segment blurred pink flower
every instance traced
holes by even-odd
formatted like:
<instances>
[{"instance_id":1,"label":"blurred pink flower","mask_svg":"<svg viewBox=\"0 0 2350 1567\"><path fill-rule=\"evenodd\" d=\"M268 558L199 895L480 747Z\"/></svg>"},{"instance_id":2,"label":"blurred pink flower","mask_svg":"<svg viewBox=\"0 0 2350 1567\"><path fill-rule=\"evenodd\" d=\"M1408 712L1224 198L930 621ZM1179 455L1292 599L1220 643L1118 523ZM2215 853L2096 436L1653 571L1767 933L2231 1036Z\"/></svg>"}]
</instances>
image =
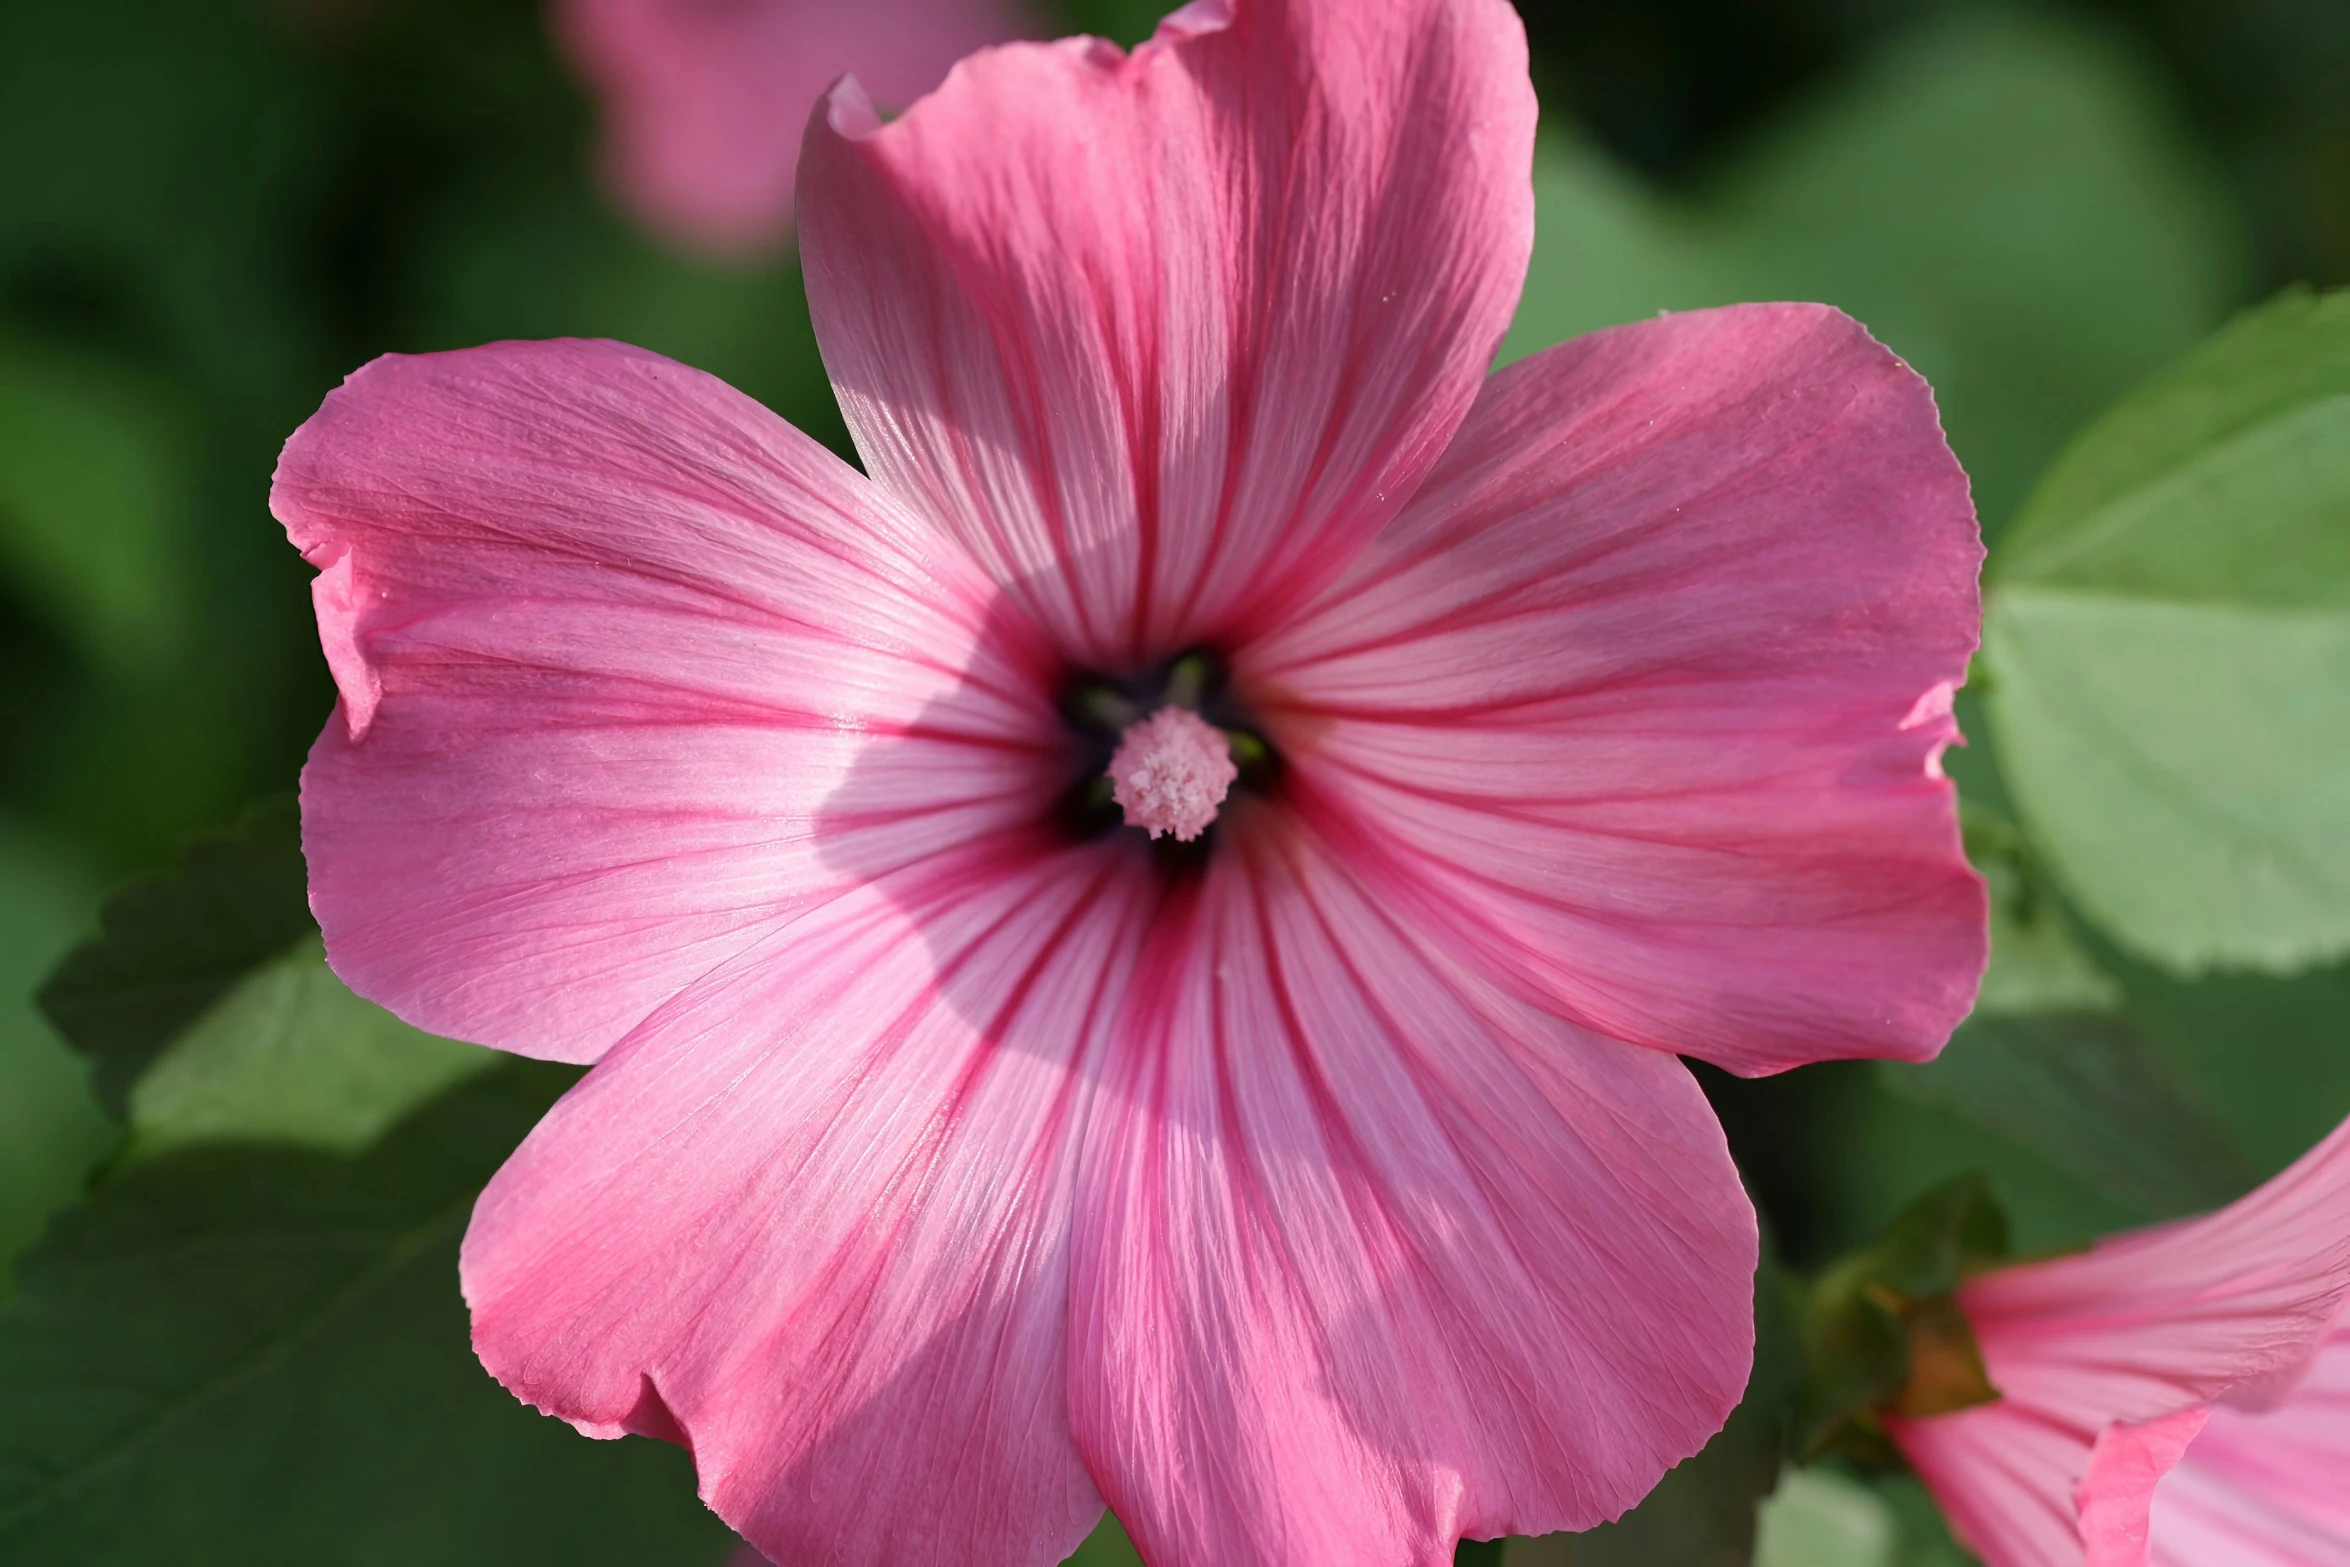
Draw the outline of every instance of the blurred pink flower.
<instances>
[{"instance_id":1,"label":"blurred pink flower","mask_svg":"<svg viewBox=\"0 0 2350 1567\"><path fill-rule=\"evenodd\" d=\"M953 62L976 48L1023 34L1029 21L1020 0L554 0L553 21L567 52L600 101L604 118L603 165L609 187L625 209L649 228L688 248L722 258L749 258L786 243L792 220L794 175L804 128L824 88L848 71L881 103L903 107L936 85Z\"/></svg>"},{"instance_id":2,"label":"blurred pink flower","mask_svg":"<svg viewBox=\"0 0 2350 1567\"><path fill-rule=\"evenodd\" d=\"M2282 1175L2218 1214L2109 1239L2087 1253L1998 1271L1965 1285L1959 1295L2001 1399L1953 1414L1887 1424L1963 1541L1993 1567L2339 1567L2350 1560L2350 1323L2350 1123Z\"/></svg>"},{"instance_id":3,"label":"blurred pink flower","mask_svg":"<svg viewBox=\"0 0 2350 1567\"><path fill-rule=\"evenodd\" d=\"M312 895L339 973L423 1027L597 1067L542 1123L481 1198L463 1253L478 1352L508 1387L587 1432L689 1442L710 1504L779 1562L1056 1563L1111 1505L1156 1563L1444 1563L1459 1536L1582 1528L1620 1513L1718 1428L1747 1379L1756 1228L1719 1128L1677 1051L1757 1074L1828 1056L1930 1057L1971 1002L1985 911L1937 764L1978 621L1973 513L1922 381L1839 313L1789 304L1693 313L1601 333L1486 377L1530 249L1533 99L1519 22L1503 0L1252 0L1184 11L1132 57L1086 40L988 51L887 127L851 87L810 127L800 214L813 317L870 481L720 382L645 352L605 343L507 344L366 366L288 443L272 502L318 577L320 630L343 697L303 776Z\"/></svg>"}]
</instances>

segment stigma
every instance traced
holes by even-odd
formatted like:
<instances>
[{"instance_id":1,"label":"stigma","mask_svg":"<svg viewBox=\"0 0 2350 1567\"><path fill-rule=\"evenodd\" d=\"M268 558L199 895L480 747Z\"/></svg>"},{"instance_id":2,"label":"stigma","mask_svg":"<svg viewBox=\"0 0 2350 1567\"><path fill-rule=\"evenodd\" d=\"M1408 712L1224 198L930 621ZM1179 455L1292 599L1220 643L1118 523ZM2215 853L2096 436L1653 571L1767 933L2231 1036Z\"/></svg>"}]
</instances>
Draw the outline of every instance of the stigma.
<instances>
[{"instance_id":1,"label":"stigma","mask_svg":"<svg viewBox=\"0 0 2350 1567\"><path fill-rule=\"evenodd\" d=\"M1125 728L1107 769L1114 796L1128 824L1145 828L1153 839L1170 832L1180 842L1194 841L1212 823L1238 774L1226 734L1185 707L1169 705Z\"/></svg>"}]
</instances>

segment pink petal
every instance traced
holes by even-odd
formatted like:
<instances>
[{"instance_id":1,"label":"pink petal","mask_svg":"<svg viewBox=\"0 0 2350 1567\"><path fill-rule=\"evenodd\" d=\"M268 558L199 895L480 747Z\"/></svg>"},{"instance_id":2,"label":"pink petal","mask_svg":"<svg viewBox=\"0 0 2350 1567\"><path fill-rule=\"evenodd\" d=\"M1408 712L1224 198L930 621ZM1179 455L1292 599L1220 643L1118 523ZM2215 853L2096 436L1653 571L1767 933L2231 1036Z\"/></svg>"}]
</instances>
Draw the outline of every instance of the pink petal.
<instances>
[{"instance_id":1,"label":"pink petal","mask_svg":"<svg viewBox=\"0 0 2350 1567\"><path fill-rule=\"evenodd\" d=\"M1761 305L1683 314L1587 336L1499 373L1407 514L1302 618L1236 658L1238 680L1272 727L1306 810L1412 888L1413 917L1452 930L1592 1030L1757 1074L1831 1056L1931 1057L1970 1005L1985 956L1985 894L1962 854L1940 750L1955 737L1949 699L1977 642L1979 542L1963 475L1943 441L1927 386L1856 324L1826 306Z\"/></svg>"},{"instance_id":2,"label":"pink petal","mask_svg":"<svg viewBox=\"0 0 2350 1567\"><path fill-rule=\"evenodd\" d=\"M2152 1506L2153 1559L2158 1567L2343 1567L2350 1562L2350 1319L2339 1322L2305 1373L2273 1407L2241 1408L2225 1403L2212 1409L2208 1424L2156 1492Z\"/></svg>"},{"instance_id":3,"label":"pink petal","mask_svg":"<svg viewBox=\"0 0 2350 1567\"><path fill-rule=\"evenodd\" d=\"M2152 1496L2170 1491L2163 1476L2185 1447L2208 1406L2221 1401L2283 1398L2312 1376L2317 1346L2350 1295L2350 1123L2277 1178L2217 1214L2118 1236L2088 1252L1993 1272L1965 1286L1960 1297L2002 1401L1950 1415L1887 1425L1962 1539L1992 1567L2074 1567L2136 1561ZM2236 1413L2214 1411L2205 1436L2242 1430Z\"/></svg>"},{"instance_id":4,"label":"pink petal","mask_svg":"<svg viewBox=\"0 0 2350 1567\"><path fill-rule=\"evenodd\" d=\"M601 101L605 122L603 157L607 179L622 204L648 226L692 248L723 257L753 255L779 246L789 235L796 163L807 116L824 89L845 72L854 72L883 103L903 107L936 85L957 57L1023 31L1029 18L1014 0L560 0L552 13L558 37Z\"/></svg>"},{"instance_id":5,"label":"pink petal","mask_svg":"<svg viewBox=\"0 0 2350 1567\"><path fill-rule=\"evenodd\" d=\"M1520 25L1503 0L1202 0L1129 57L1096 40L1009 46L967 59L937 92L885 127L850 88L810 125L802 166L802 248L818 337L870 473L963 542L1079 663L1107 669L1148 662L1272 615L1337 570L1409 497L1467 411L1515 303L1531 242L1530 155L1535 112Z\"/></svg>"},{"instance_id":6,"label":"pink petal","mask_svg":"<svg viewBox=\"0 0 2350 1567\"><path fill-rule=\"evenodd\" d=\"M337 970L355 989L430 1030L558 1059L588 1060L694 978L839 888L1034 810L1056 787L1057 723L1018 627L994 614L994 591L883 493L763 409L701 373L619 345L563 341L377 361L355 374L287 444L271 502L298 548L325 569L316 603L343 705L314 748L302 785L311 896ZM853 767L862 781L853 813L833 801Z\"/></svg>"},{"instance_id":7,"label":"pink petal","mask_svg":"<svg viewBox=\"0 0 2350 1567\"><path fill-rule=\"evenodd\" d=\"M1073 1261L1071 1419L1097 1483L1150 1562L1303 1567L1428 1567L1451 1562L1456 1539L1585 1527L1619 1514L1716 1431L1740 1395L1751 1359L1755 1223L1711 1112L1678 1061L1587 1036L1443 959L1393 918L1380 887L1360 882L1275 807L1244 805L1228 824L1235 840L1161 917L1132 987L1104 1098L1089 1128Z\"/></svg>"},{"instance_id":8,"label":"pink petal","mask_svg":"<svg viewBox=\"0 0 2350 1567\"><path fill-rule=\"evenodd\" d=\"M2086 1560L2075 1489L2088 1464L2093 1434L2049 1423L2027 1406L2004 1401L1921 1420L1887 1420L1888 1429L1943 1513L1955 1537L1990 1567L2082 1567Z\"/></svg>"},{"instance_id":9,"label":"pink petal","mask_svg":"<svg viewBox=\"0 0 2350 1567\"><path fill-rule=\"evenodd\" d=\"M2135 1422L2300 1374L2350 1288L2350 1122L2286 1171L2243 1199L2213 1214L2111 1238L2088 1252L1991 1273L1967 1286L1961 1296L1995 1385L2009 1397L2081 1428L2089 1440L2112 1420Z\"/></svg>"},{"instance_id":10,"label":"pink petal","mask_svg":"<svg viewBox=\"0 0 2350 1567\"><path fill-rule=\"evenodd\" d=\"M842 897L695 987L624 1042L535 1130L481 1198L461 1255L480 1357L517 1395L597 1436L642 1431L688 1444L709 1505L773 1560L881 1567L1049 1567L1075 1550L1102 1508L1071 1441L1066 1406L1068 1240L1078 1147L1112 1014L1150 908L1151 884L1130 858L1026 846L960 851Z\"/></svg>"},{"instance_id":11,"label":"pink petal","mask_svg":"<svg viewBox=\"0 0 2350 1567\"><path fill-rule=\"evenodd\" d=\"M2092 1450L2088 1471L2076 1493L2080 1535L2085 1551L2086 1567L2146 1567L2150 1559L2149 1502L2156 1489L2196 1439L2209 1417L2209 1405L2177 1410L2143 1422L2115 1422L2099 1434Z\"/></svg>"}]
</instances>

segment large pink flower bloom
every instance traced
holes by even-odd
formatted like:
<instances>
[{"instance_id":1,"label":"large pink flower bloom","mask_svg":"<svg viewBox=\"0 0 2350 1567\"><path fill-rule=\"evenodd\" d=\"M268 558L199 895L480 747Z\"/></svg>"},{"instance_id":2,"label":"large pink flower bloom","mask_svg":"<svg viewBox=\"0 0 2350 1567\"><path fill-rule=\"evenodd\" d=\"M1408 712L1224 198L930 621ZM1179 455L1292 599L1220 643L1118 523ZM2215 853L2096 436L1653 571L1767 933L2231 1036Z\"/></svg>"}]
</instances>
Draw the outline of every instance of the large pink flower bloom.
<instances>
[{"instance_id":1,"label":"large pink flower bloom","mask_svg":"<svg viewBox=\"0 0 2350 1567\"><path fill-rule=\"evenodd\" d=\"M2350 1123L2280 1176L2233 1206L2204 1218L2113 1238L2084 1254L1994 1272L1960 1290L1999 1401L1932 1418L1887 1423L1964 1542L1999 1567L2331 1567L2350 1563L2350 1264Z\"/></svg>"},{"instance_id":2,"label":"large pink flower bloom","mask_svg":"<svg viewBox=\"0 0 2350 1567\"><path fill-rule=\"evenodd\" d=\"M1682 1052L1759 1073L1826 1056L1931 1056L1972 998L1985 916L1937 763L1976 626L1978 545L1964 486L1918 377L1833 310L1780 305L1688 314L1597 335L1485 378L1530 248L1532 103L1520 28L1503 0L1252 0L1182 13L1131 58L1087 40L985 52L886 128L848 87L810 125L800 198L812 311L870 481L711 378L612 343L511 344L366 366L288 444L272 504L307 557L341 701L304 774L305 841L333 963L355 987L432 1030L598 1066L516 1153L478 1205L462 1265L481 1358L511 1389L596 1436L642 1431L690 1443L711 1505L779 1561L1053 1563L1112 1505L1156 1563L1438 1564L1460 1536L1582 1528L1621 1512L1722 1423L1749 1369L1755 1221Z\"/></svg>"},{"instance_id":3,"label":"large pink flower bloom","mask_svg":"<svg viewBox=\"0 0 2350 1567\"><path fill-rule=\"evenodd\" d=\"M851 71L885 104L905 105L935 86L953 62L973 49L1025 32L1026 9L1016 0L552 0L556 34L602 104L604 177L616 198L643 224L691 249L726 258L758 255L784 243L792 226L794 168L808 114L828 84Z\"/></svg>"}]
</instances>

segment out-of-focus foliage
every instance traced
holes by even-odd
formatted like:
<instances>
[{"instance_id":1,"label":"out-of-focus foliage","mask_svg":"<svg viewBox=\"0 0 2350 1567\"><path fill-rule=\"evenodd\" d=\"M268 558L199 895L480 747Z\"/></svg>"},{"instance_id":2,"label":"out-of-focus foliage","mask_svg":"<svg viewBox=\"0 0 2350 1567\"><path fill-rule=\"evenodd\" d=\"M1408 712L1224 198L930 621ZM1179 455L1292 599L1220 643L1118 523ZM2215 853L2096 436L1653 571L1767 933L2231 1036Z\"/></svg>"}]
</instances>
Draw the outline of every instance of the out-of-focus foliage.
<instances>
[{"instance_id":1,"label":"out-of-focus foliage","mask_svg":"<svg viewBox=\"0 0 2350 1567\"><path fill-rule=\"evenodd\" d=\"M1987 523L2001 524L2061 441L2135 382L2188 348L2241 296L2242 245L2215 176L2161 99L2142 60L2104 35L2046 22L1964 20L1907 39L1795 115L1688 201L1648 193L1586 145L1554 136L1542 154L1536 261L1504 357L1655 312L1754 299L1821 299L1853 314L1928 377Z\"/></svg>"},{"instance_id":2,"label":"out-of-focus foliage","mask_svg":"<svg viewBox=\"0 0 2350 1567\"><path fill-rule=\"evenodd\" d=\"M1872 1490L1829 1469L1792 1470L1761 1509L1754 1567L1894 1567L1898 1542L1897 1524L1890 1508Z\"/></svg>"},{"instance_id":3,"label":"out-of-focus foliage","mask_svg":"<svg viewBox=\"0 0 2350 1567\"><path fill-rule=\"evenodd\" d=\"M1978 809L1969 824L1968 854L1991 884L1992 957L1975 1010L1936 1060L1920 1065L1885 1063L1878 1069L1883 1086L1922 1103L1942 1106L2032 1152L2112 1200L2152 1217L2180 1215L2222 1205L2255 1185L2258 1173L2186 1078L2121 1011L2125 991L2083 949L2053 892L2043 884L2030 848L2011 826Z\"/></svg>"},{"instance_id":4,"label":"out-of-focus foliage","mask_svg":"<svg viewBox=\"0 0 2350 1567\"><path fill-rule=\"evenodd\" d=\"M153 390L128 383L103 366L0 343L0 561L32 597L51 607L63 631L98 668L129 678L181 647L190 628L188 606L182 597L189 565L182 519L187 478L176 432Z\"/></svg>"},{"instance_id":5,"label":"out-of-focus foliage","mask_svg":"<svg viewBox=\"0 0 2350 1567\"><path fill-rule=\"evenodd\" d=\"M2123 945L2189 975L2218 962L2285 970L2350 952L2350 534L2350 295L2289 295L2254 314L2101 421L2051 472L1993 564L1987 619L1988 701L2011 791L2073 895Z\"/></svg>"}]
</instances>

